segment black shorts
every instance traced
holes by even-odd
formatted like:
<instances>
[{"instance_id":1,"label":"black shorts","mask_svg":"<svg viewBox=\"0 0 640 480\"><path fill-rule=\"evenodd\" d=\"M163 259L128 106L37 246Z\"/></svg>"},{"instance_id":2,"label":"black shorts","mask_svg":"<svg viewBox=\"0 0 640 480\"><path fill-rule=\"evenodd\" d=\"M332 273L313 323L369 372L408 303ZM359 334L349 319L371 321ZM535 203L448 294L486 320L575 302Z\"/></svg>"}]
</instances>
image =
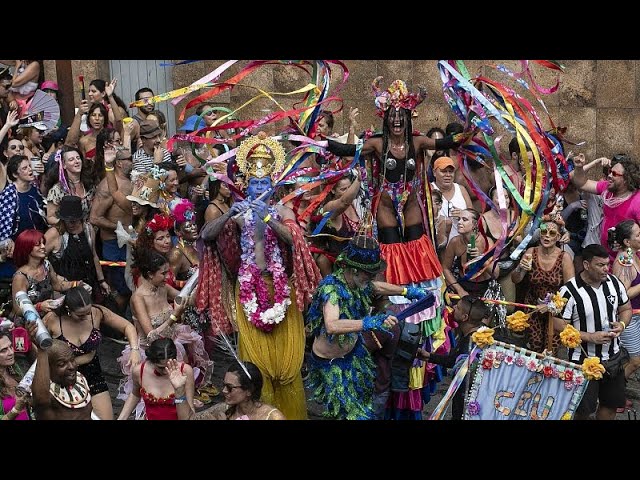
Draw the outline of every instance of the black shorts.
<instances>
[{"instance_id":1,"label":"black shorts","mask_svg":"<svg viewBox=\"0 0 640 480\"><path fill-rule=\"evenodd\" d=\"M625 406L626 399L625 394L626 383L627 383L624 372L611 379L608 375L604 375L602 379L597 381L591 380L588 384L582 399L576 410L576 414L581 416L586 417L596 412L598 405L598 401L602 406L614 409L621 408Z\"/></svg>"}]
</instances>

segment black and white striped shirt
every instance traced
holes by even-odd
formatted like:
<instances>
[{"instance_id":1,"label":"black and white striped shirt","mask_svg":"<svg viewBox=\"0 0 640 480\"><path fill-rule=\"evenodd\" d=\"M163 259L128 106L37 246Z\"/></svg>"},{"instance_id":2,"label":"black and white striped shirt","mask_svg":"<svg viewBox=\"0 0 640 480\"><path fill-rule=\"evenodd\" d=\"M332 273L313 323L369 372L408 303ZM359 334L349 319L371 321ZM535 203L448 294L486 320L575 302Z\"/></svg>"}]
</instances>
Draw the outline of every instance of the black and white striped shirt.
<instances>
[{"instance_id":1,"label":"black and white striped shirt","mask_svg":"<svg viewBox=\"0 0 640 480\"><path fill-rule=\"evenodd\" d=\"M143 173L149 172L155 163L153 154L148 156L142 147L134 153L132 157L133 165L133 169ZM163 148L163 162L170 162L172 159L171 154L167 150Z\"/></svg>"},{"instance_id":2,"label":"black and white striped shirt","mask_svg":"<svg viewBox=\"0 0 640 480\"><path fill-rule=\"evenodd\" d=\"M608 275L606 281L601 284L599 288L594 288L583 280L579 274L561 287L560 294L569 300L562 312L562 318L570 322L578 331L591 333L611 330L610 323L618 320L618 308L626 304L629 300L624 285L613 275ZM587 352L589 356L598 356L603 362L619 352L619 338L614 338L612 342L601 344L582 342L582 346ZM580 348L569 349L569 357L573 362L582 363L585 357Z\"/></svg>"}]
</instances>

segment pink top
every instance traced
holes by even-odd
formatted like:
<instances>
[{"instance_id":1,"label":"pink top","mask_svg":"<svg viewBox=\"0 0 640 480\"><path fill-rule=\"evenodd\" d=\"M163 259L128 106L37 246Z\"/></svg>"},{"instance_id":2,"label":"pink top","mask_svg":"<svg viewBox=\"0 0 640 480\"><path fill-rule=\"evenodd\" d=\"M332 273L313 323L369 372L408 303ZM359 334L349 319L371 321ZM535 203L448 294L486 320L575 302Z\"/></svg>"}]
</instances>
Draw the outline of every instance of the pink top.
<instances>
[{"instance_id":1,"label":"pink top","mask_svg":"<svg viewBox=\"0 0 640 480\"><path fill-rule=\"evenodd\" d=\"M626 201L615 207L611 207L607 206L607 199L611 197L611 193L607 191L607 186L608 182L605 179L597 182L596 192L604 197L605 203L603 207L603 213L604 219L600 236L601 240L601 244L607 248L611 261L615 258L616 252L610 250L607 241L607 232L609 228L614 227L622 221L630 219L640 223L640 196L637 192L631 195Z\"/></svg>"},{"instance_id":2,"label":"pink top","mask_svg":"<svg viewBox=\"0 0 640 480\"><path fill-rule=\"evenodd\" d=\"M15 397L11 396L2 398L2 404L5 414L11 410L14 406L16 402ZM15 417L15 420L28 420L30 419L27 414L25 408Z\"/></svg>"}]
</instances>

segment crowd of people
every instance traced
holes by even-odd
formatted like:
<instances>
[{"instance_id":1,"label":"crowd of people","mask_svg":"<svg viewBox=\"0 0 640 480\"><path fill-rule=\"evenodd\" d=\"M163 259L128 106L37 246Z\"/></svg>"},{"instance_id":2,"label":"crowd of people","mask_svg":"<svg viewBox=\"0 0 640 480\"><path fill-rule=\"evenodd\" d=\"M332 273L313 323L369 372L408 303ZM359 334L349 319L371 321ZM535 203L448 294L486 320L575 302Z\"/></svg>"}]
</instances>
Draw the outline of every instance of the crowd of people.
<instances>
[{"instance_id":1,"label":"crowd of people","mask_svg":"<svg viewBox=\"0 0 640 480\"><path fill-rule=\"evenodd\" d=\"M515 339L533 351L560 354L559 332L568 321L582 333L583 347L569 350L568 359L579 364L592 355L607 363L624 359L622 374L591 382L575 417L609 419L626 406L624 384L640 365L640 168L628 154L586 162L582 154L570 157L573 170L567 191L554 191L540 219L504 246L500 240L520 223L521 211L507 186L497 184L491 159L465 161L458 147L471 138L459 123L433 127L426 134L413 130L412 119L426 92L411 93L400 79L383 91L378 78L372 83L381 131L358 131L356 107L349 110L349 133L337 135L331 110L320 110L309 136L324 145L302 163L306 176L325 178L321 185L292 196L304 183L301 178L281 183L288 155L298 144L256 131L238 138L232 130L215 130L219 107L204 101L178 130L189 135L205 128L206 147L180 139L173 143L164 114L154 108L154 91L143 85L135 94L135 113L117 96L117 80L94 79L70 126L24 126L23 115L38 87L58 99L58 84L43 79L38 61L20 60L0 72L0 285L8 321L0 330L0 418L8 420L51 419L307 419L308 397L323 406L325 416L334 419L420 419L436 384L461 354L468 353L470 335L483 325L504 326L504 315L515 307L489 308L484 298L535 305L559 291L568 301L551 331L543 308L533 315L525 335ZM115 413L97 352L106 331L125 344L118 360L124 374L118 394L125 405ZM504 168L518 194L525 197L524 166L528 148L514 136ZM25 291L52 339L50 348L39 348L37 325L24 321L24 311L14 298ZM26 390L18 385L25 373L16 363L16 338L21 328L32 347L17 353L37 362L31 386ZM235 357L223 379L212 376L215 349ZM501 245L499 259L469 273L494 245ZM464 386L453 399L453 419L463 418ZM224 401L203 410L205 404L221 390ZM587 170L602 167L600 181L587 179ZM448 292L461 298L454 307L447 304Z\"/></svg>"}]
</instances>

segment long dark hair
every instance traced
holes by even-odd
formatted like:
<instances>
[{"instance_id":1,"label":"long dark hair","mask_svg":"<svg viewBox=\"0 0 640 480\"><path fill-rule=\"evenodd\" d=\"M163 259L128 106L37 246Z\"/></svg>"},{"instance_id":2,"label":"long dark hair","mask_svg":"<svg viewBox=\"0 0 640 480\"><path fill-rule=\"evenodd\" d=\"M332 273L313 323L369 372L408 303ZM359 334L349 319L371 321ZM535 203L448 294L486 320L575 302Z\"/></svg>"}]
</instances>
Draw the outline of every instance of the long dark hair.
<instances>
[{"instance_id":1,"label":"long dark hair","mask_svg":"<svg viewBox=\"0 0 640 480\"><path fill-rule=\"evenodd\" d=\"M159 363L160 361L177 358L177 349L173 339L164 337L154 340L149 346L146 351L146 356L149 361L155 364Z\"/></svg>"},{"instance_id":2,"label":"long dark hair","mask_svg":"<svg viewBox=\"0 0 640 480\"><path fill-rule=\"evenodd\" d=\"M7 367L7 372L9 376L17 382L21 381L22 375L16 363L14 365ZM11 396L11 392L9 386L5 383L3 375L0 375L0 400L6 397ZM6 338L10 341L12 341L12 338L7 331L0 330L0 338Z\"/></svg>"},{"instance_id":3,"label":"long dark hair","mask_svg":"<svg viewBox=\"0 0 640 480\"><path fill-rule=\"evenodd\" d=\"M413 130L411 118L411 111L403 108L399 108L404 117L405 125L405 143L408 144L408 149L404 160L411 158L415 159L415 149L412 134ZM389 147L389 141L390 131L388 125L388 120L390 115L394 108L390 107L385 112L383 126L383 146L382 153L384 157Z\"/></svg>"},{"instance_id":4,"label":"long dark hair","mask_svg":"<svg viewBox=\"0 0 640 480\"><path fill-rule=\"evenodd\" d=\"M227 373L232 373L236 374L243 390L247 390L251 392L251 399L255 402L259 402L262 393L263 379L261 372L256 365L250 362L243 362L251 378L247 374L239 363L234 362L227 368ZM232 404L226 411L227 420L236 412L236 406Z\"/></svg>"},{"instance_id":5,"label":"long dark hair","mask_svg":"<svg viewBox=\"0 0 640 480\"><path fill-rule=\"evenodd\" d=\"M106 82L101 79L95 79L90 82L89 86L93 85L102 93L106 93ZM123 108L127 116L129 116L128 109L127 111L127 106L121 98L117 94L113 93L113 97L119 107ZM108 122L108 115L105 121L105 127Z\"/></svg>"}]
</instances>

